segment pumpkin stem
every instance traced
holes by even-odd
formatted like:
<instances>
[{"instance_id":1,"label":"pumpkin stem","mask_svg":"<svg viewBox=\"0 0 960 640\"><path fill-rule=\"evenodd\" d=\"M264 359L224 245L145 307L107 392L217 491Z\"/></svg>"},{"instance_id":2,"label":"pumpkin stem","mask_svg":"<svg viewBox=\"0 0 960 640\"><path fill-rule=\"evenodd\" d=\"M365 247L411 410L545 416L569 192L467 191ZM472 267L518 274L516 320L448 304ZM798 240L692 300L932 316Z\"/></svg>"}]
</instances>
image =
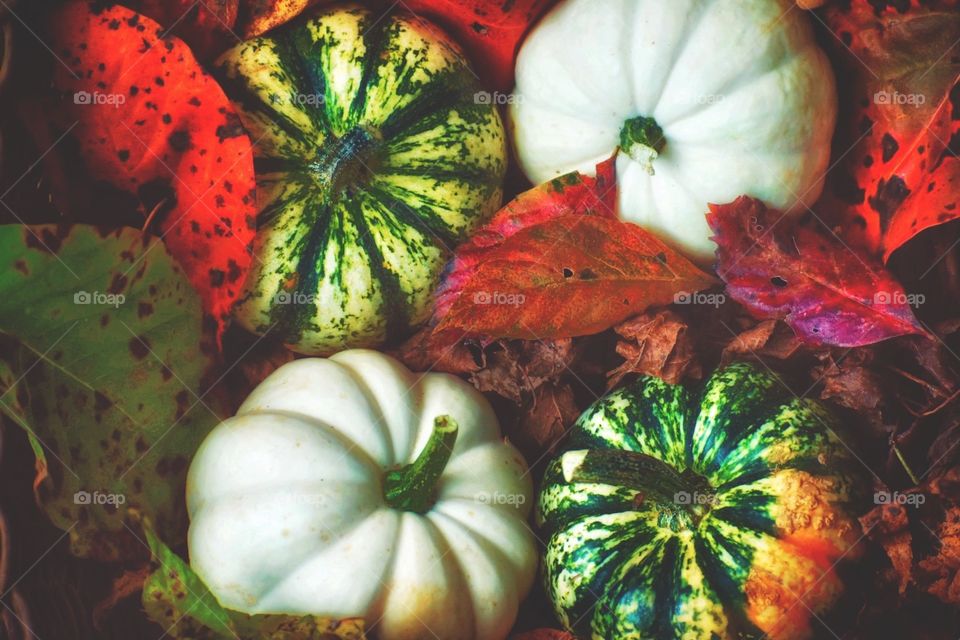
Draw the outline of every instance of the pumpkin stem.
<instances>
[{"instance_id":1,"label":"pumpkin stem","mask_svg":"<svg viewBox=\"0 0 960 640\"><path fill-rule=\"evenodd\" d=\"M319 185L324 189L336 194L354 189L359 185L366 185L378 165L377 149L382 137L378 130L361 126L357 126L340 137L329 140L320 150L316 158L310 161L308 165Z\"/></svg>"},{"instance_id":2,"label":"pumpkin stem","mask_svg":"<svg viewBox=\"0 0 960 640\"><path fill-rule=\"evenodd\" d=\"M662 129L652 117L638 116L625 121L620 133L620 148L643 167L649 175L654 175L653 162L659 155L666 143Z\"/></svg>"},{"instance_id":3,"label":"pumpkin stem","mask_svg":"<svg viewBox=\"0 0 960 640\"><path fill-rule=\"evenodd\" d=\"M435 501L436 485L448 462L458 434L458 425L454 419L446 414L436 418L430 438L414 462L397 469L386 472L384 479L384 497L387 505L395 509L423 514L430 510Z\"/></svg>"},{"instance_id":4,"label":"pumpkin stem","mask_svg":"<svg viewBox=\"0 0 960 640\"><path fill-rule=\"evenodd\" d=\"M696 522L708 511L714 500L713 491L706 479L690 471L679 472L669 464L651 456L633 451L610 449L571 450L563 454L560 464L564 479L567 483L593 483L624 487L641 493L645 500L652 500L661 505L668 506L673 512L685 512Z\"/></svg>"}]
</instances>

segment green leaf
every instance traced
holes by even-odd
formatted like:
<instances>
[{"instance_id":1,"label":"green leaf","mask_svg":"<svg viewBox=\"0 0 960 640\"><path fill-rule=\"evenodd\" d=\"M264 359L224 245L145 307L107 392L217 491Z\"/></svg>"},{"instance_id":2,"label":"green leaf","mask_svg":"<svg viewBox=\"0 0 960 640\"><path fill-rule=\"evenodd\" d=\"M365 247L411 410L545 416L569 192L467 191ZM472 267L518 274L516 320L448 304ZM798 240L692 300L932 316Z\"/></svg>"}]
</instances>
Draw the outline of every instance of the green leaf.
<instances>
[{"instance_id":1,"label":"green leaf","mask_svg":"<svg viewBox=\"0 0 960 640\"><path fill-rule=\"evenodd\" d=\"M165 629L168 636L184 640L361 640L365 638L362 619L353 619L340 621L313 616L258 615L252 616L223 608L187 563L163 543L145 521L143 528L154 560L159 566L146 580L143 591L143 605L148 616Z\"/></svg>"},{"instance_id":2,"label":"green leaf","mask_svg":"<svg viewBox=\"0 0 960 640\"><path fill-rule=\"evenodd\" d=\"M160 242L131 229L103 233L89 226L0 226L0 334L0 351L9 365L0 371L0 410L27 431L38 458L37 499L55 525L69 532L73 552L79 556L112 560L146 556L146 551L124 525L128 507L150 517L165 540L178 545L185 537L187 521L183 496L187 466L201 440L224 414L204 398L205 377L214 372L216 356L204 338L202 310L196 295Z\"/></svg>"}]
</instances>

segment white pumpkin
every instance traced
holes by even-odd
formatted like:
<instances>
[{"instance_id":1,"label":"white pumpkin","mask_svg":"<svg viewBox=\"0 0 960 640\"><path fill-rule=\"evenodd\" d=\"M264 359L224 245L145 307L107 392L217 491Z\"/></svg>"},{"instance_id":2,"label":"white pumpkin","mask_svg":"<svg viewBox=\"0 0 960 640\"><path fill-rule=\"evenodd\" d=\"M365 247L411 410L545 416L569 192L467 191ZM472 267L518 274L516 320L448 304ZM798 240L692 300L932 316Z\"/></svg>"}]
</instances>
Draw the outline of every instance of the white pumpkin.
<instances>
[{"instance_id":1,"label":"white pumpkin","mask_svg":"<svg viewBox=\"0 0 960 640\"><path fill-rule=\"evenodd\" d=\"M836 115L835 80L826 57L814 41L807 16L787 0L564 0L542 19L523 43L516 65L516 86L510 109L514 144L519 161L529 180L537 184L574 170L592 174L596 164L610 157L620 145L617 165L619 217L645 226L702 263L712 258L714 247L705 219L708 203L727 203L741 195L752 195L777 208L796 213L813 203L821 192Z\"/></svg>"},{"instance_id":2,"label":"white pumpkin","mask_svg":"<svg viewBox=\"0 0 960 640\"><path fill-rule=\"evenodd\" d=\"M200 447L189 469L187 491L190 564L224 607L250 613L283 613L365 618L383 640L434 638L462 640L502 639L509 633L521 600L531 587L538 561L527 521L533 487L520 453L502 439L496 417L486 400L472 386L453 376L438 373L414 374L393 359L374 351L350 349L327 359L304 359L285 364L261 383L234 416L215 428Z\"/></svg>"}]
</instances>

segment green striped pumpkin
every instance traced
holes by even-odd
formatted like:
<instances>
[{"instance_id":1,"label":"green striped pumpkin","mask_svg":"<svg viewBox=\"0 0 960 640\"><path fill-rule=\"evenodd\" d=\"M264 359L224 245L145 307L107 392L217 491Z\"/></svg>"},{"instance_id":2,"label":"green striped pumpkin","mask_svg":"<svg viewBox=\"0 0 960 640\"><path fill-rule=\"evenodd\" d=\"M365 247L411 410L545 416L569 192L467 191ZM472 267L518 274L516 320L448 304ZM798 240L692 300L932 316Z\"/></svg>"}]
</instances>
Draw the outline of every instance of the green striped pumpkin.
<instances>
[{"instance_id":1,"label":"green striped pumpkin","mask_svg":"<svg viewBox=\"0 0 960 640\"><path fill-rule=\"evenodd\" d=\"M320 355L353 346L372 346L401 336L428 316L432 293L449 251L500 206L506 162L505 135L496 107L477 97L476 78L458 47L433 25L409 15L380 16L351 6L329 9L269 34L237 45L219 59L216 72L254 143L258 213L254 266L236 310L238 323L257 333L279 336L295 351Z\"/></svg>"},{"instance_id":2,"label":"green striped pumpkin","mask_svg":"<svg viewBox=\"0 0 960 640\"><path fill-rule=\"evenodd\" d=\"M834 433L836 422L816 401L795 398L775 376L739 362L714 373L699 396L653 377L644 377L596 402L575 424L567 450L549 464L539 496L537 518L548 537L544 565L546 588L562 624L581 637L607 640L646 638L656 639L803 638L812 634L811 616L820 616L843 592L835 563L859 555L859 527L850 510L858 498L857 464Z\"/></svg>"}]
</instances>

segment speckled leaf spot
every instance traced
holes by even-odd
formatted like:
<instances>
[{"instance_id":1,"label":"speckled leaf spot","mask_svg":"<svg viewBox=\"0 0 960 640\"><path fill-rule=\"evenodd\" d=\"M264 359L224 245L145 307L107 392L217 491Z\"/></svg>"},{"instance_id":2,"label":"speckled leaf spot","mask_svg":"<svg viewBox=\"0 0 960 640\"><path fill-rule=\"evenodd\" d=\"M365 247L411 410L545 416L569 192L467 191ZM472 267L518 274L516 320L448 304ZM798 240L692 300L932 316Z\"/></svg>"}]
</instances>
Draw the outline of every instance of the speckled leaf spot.
<instances>
[{"instance_id":1,"label":"speckled leaf spot","mask_svg":"<svg viewBox=\"0 0 960 640\"><path fill-rule=\"evenodd\" d=\"M0 354L9 367L0 367L0 409L26 430L37 457L36 491L39 503L55 526L70 532L71 550L79 556L111 561L143 557L144 549L123 525L129 508L151 517L163 538L174 545L184 541L188 522L182 495L188 462L205 434L226 414L209 395L200 404L204 376L217 375L212 337L203 338L203 315L197 294L161 243L132 229L106 233L87 226L62 227L9 225L0 227L0 332L7 336Z\"/></svg>"},{"instance_id":2,"label":"speckled leaf spot","mask_svg":"<svg viewBox=\"0 0 960 640\"><path fill-rule=\"evenodd\" d=\"M156 230L200 294L205 309L221 324L228 318L250 264L255 221L255 186L251 143L233 109L216 82L199 66L189 49L177 38L166 36L159 24L123 7L81 2L67 4L51 17L51 43L69 68L57 64L53 84L64 95L59 117L65 128L77 122L70 134L91 177L113 186L112 207L129 201L143 216L144 223Z\"/></svg>"},{"instance_id":3,"label":"speckled leaf spot","mask_svg":"<svg viewBox=\"0 0 960 640\"><path fill-rule=\"evenodd\" d=\"M845 232L852 242L862 243L883 255L884 260L919 232L960 218L960 72L956 61L960 60L960 12L957 3L930 3L919 0L884 2L857 0L828 7L826 22L836 37L837 60L848 67L849 104L857 105L848 112L844 145L855 144L838 172L836 195L848 205L844 212Z\"/></svg>"},{"instance_id":4,"label":"speckled leaf spot","mask_svg":"<svg viewBox=\"0 0 960 640\"><path fill-rule=\"evenodd\" d=\"M281 336L292 348L303 353L324 354L350 346L371 346L399 337L428 316L432 292L449 251L499 207L505 164L504 130L496 108L474 97L478 86L461 53L440 31L419 19L403 15L375 16L357 7L328 10L260 38L245 42L224 54L218 64L218 76L255 142L260 230L255 241L256 260L235 317L251 331Z\"/></svg>"},{"instance_id":5,"label":"speckled leaf spot","mask_svg":"<svg viewBox=\"0 0 960 640\"><path fill-rule=\"evenodd\" d=\"M641 638L664 640L800 639L811 636L819 616L835 603L843 588L835 566L842 559L855 559L861 552L854 504L862 497L856 463L834 433L837 423L818 402L793 397L774 375L744 363L735 363L714 373L697 396L653 377L643 377L596 402L577 421L565 451L548 465L538 502L537 521L549 538L545 549L544 572L547 592L563 625L580 637L613 640Z\"/></svg>"}]
</instances>

